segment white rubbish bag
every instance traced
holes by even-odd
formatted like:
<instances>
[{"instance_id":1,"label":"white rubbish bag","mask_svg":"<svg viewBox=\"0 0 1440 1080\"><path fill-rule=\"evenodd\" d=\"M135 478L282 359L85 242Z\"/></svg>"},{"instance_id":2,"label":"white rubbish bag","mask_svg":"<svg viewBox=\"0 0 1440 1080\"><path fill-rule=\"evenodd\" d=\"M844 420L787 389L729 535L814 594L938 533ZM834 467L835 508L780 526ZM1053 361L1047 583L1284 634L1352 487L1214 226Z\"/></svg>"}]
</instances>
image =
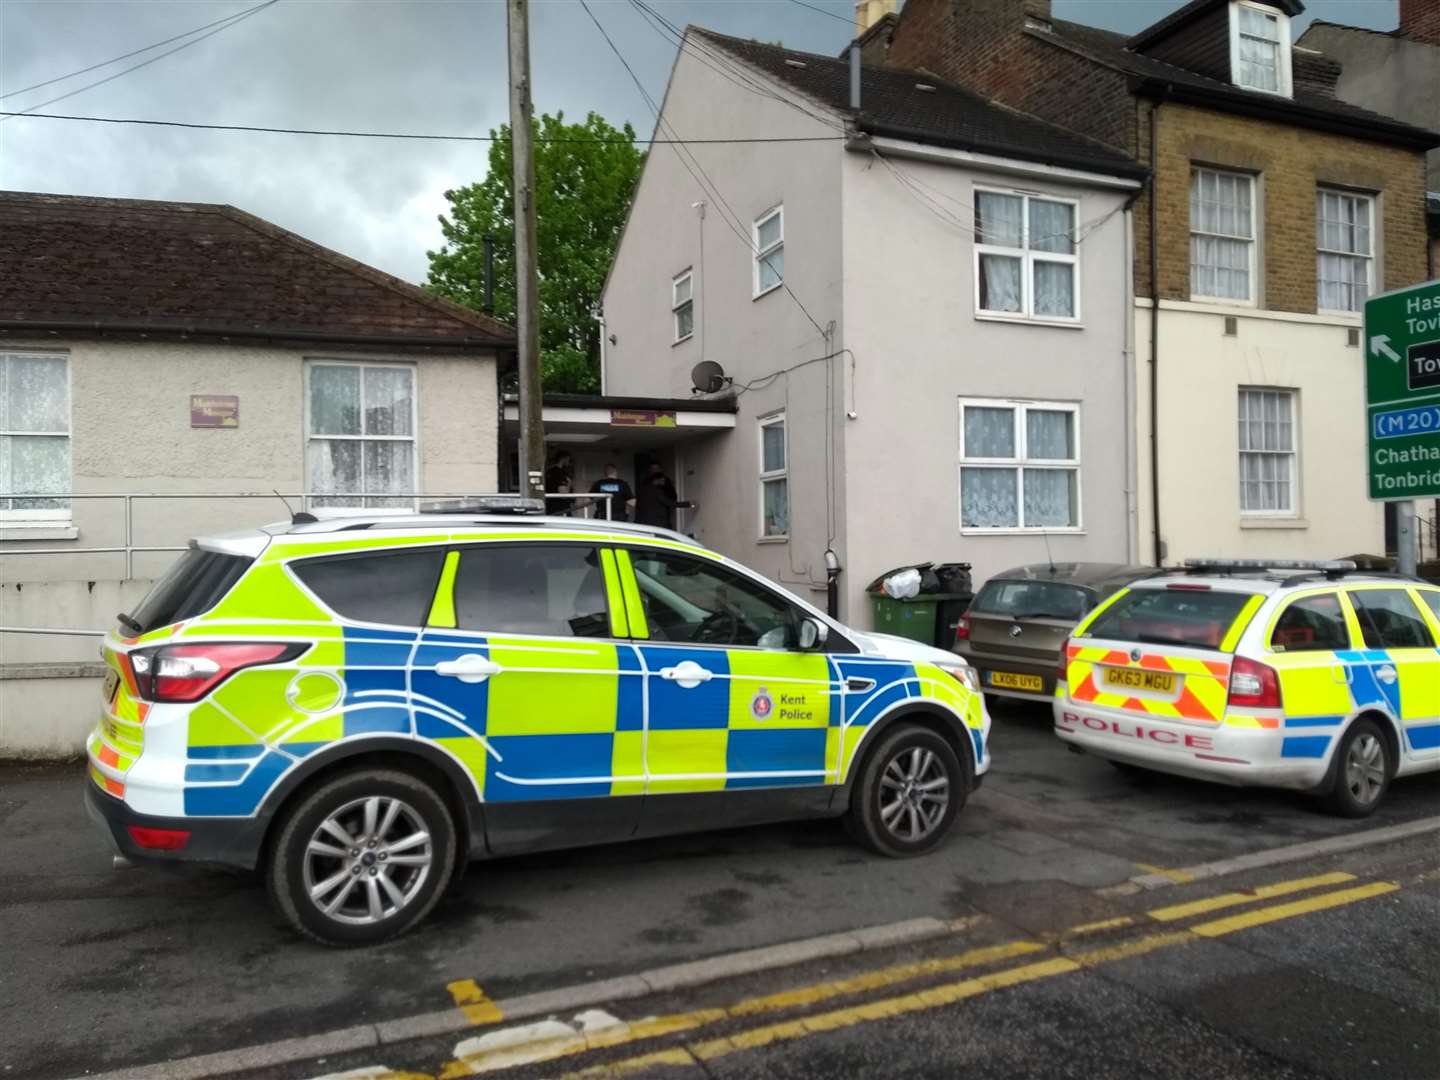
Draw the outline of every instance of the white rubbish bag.
<instances>
[{"instance_id":1,"label":"white rubbish bag","mask_svg":"<svg viewBox=\"0 0 1440 1080\"><path fill-rule=\"evenodd\" d=\"M919 594L921 582L921 575L918 569L911 568L901 571L886 578L883 583L883 591L893 599L901 600L910 598Z\"/></svg>"}]
</instances>

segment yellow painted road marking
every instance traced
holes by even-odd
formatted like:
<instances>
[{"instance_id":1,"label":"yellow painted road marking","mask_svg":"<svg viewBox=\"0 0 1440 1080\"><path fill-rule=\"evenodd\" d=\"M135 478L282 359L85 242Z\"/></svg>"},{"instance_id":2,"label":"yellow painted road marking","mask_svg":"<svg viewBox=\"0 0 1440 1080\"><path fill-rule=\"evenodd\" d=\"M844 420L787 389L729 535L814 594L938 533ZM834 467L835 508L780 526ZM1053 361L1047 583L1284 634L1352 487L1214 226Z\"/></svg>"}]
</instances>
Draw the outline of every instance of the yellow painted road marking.
<instances>
[{"instance_id":1,"label":"yellow painted road marking","mask_svg":"<svg viewBox=\"0 0 1440 1080\"><path fill-rule=\"evenodd\" d=\"M1075 937L1128 926L1134 923L1133 917L1124 916L1076 926L1066 931L1063 936L1068 937Z\"/></svg>"},{"instance_id":2,"label":"yellow painted road marking","mask_svg":"<svg viewBox=\"0 0 1440 1080\"><path fill-rule=\"evenodd\" d=\"M768 1025L693 1044L658 1061L655 1055L628 1059L570 1074L567 1080L593 1080L603 1077L626 1075L656 1065L702 1063L737 1052L834 1030L940 1007L995 990L1069 973L1193 941L1197 936L1215 938L1254 926L1353 903L1400 889L1397 883L1379 882L1261 909L1175 931L1154 934L1112 946L1087 951L1072 957L1063 956L969 978L919 991Z\"/></svg>"},{"instance_id":3,"label":"yellow painted road marking","mask_svg":"<svg viewBox=\"0 0 1440 1080\"><path fill-rule=\"evenodd\" d=\"M1192 875L1182 870L1165 868L1150 864L1134 863L1136 867L1148 874L1164 877L1173 882L1181 884L1191 883L1195 880Z\"/></svg>"},{"instance_id":4,"label":"yellow painted road marking","mask_svg":"<svg viewBox=\"0 0 1440 1080\"><path fill-rule=\"evenodd\" d=\"M1263 899L1269 899L1327 885L1341 884L1356 880L1354 875L1342 872L1333 872L1325 874L1262 886L1247 892L1227 893L1199 900L1151 910L1147 914L1153 919L1160 921L1172 921Z\"/></svg>"},{"instance_id":5,"label":"yellow painted road marking","mask_svg":"<svg viewBox=\"0 0 1440 1080\"><path fill-rule=\"evenodd\" d=\"M482 1025L496 1023L504 1019L504 1014L488 997L472 978L450 982L447 986L455 1005L473 1025Z\"/></svg>"},{"instance_id":6,"label":"yellow painted road marking","mask_svg":"<svg viewBox=\"0 0 1440 1080\"><path fill-rule=\"evenodd\" d=\"M1398 890L1400 884L1392 882L1376 882L1364 886L1327 893L1286 904L1269 907L1189 927L1188 932L1207 937L1217 937L1243 929L1348 904Z\"/></svg>"},{"instance_id":7,"label":"yellow painted road marking","mask_svg":"<svg viewBox=\"0 0 1440 1080\"><path fill-rule=\"evenodd\" d=\"M994 963L1046 950L1046 945L1037 941L1017 941L999 945L976 948L959 954L896 965L843 979L832 980L773 994L744 999L727 1008L705 1009L621 1025L555 1042L553 1047L536 1048L543 1056L526 1058L530 1061L548 1060L694 1029L724 1020L799 1007L843 996L878 989L914 979ZM444 1080L473 1074L480 1061L462 1057L447 1064L441 1075Z\"/></svg>"}]
</instances>

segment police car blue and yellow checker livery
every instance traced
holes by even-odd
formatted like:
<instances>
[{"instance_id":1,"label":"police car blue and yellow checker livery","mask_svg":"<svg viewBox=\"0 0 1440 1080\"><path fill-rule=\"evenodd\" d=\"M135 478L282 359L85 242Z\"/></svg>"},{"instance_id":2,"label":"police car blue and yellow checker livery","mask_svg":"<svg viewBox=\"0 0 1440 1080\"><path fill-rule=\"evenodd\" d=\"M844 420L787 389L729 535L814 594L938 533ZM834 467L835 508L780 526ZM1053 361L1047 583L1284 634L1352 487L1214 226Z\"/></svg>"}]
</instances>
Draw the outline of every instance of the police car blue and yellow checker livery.
<instances>
[{"instance_id":1,"label":"police car blue and yellow checker livery","mask_svg":"<svg viewBox=\"0 0 1440 1080\"><path fill-rule=\"evenodd\" d=\"M1278 786L1321 794L1336 813L1361 817L1376 809L1394 777L1440 769L1440 588L1420 580L1359 572L1348 562L1316 563L1196 559L1187 571L1156 574L1119 591L1079 624L1067 645L1054 706L1055 733L1075 747L1124 765L1237 784Z\"/></svg>"},{"instance_id":2,"label":"police car blue and yellow checker livery","mask_svg":"<svg viewBox=\"0 0 1440 1080\"><path fill-rule=\"evenodd\" d=\"M435 514L303 522L199 540L104 645L109 672L101 721L89 739L88 805L126 857L193 859L264 869L274 900L299 929L326 941L357 944L393 936L422 918L463 859L795 817L848 814L860 840L888 855L918 854L937 844L988 767L988 718L971 669L948 652L847 628L742 567L666 530L571 519Z\"/></svg>"}]
</instances>

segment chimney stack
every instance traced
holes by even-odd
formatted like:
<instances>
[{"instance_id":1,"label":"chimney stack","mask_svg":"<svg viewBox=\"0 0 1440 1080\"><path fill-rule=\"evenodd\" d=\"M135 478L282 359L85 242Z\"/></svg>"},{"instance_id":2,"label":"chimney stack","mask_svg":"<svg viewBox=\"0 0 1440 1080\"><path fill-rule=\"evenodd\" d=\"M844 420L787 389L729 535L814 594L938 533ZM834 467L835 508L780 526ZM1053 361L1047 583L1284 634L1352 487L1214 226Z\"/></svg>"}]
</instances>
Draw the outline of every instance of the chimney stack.
<instances>
[{"instance_id":1,"label":"chimney stack","mask_svg":"<svg viewBox=\"0 0 1440 1080\"><path fill-rule=\"evenodd\" d=\"M1399 34L1410 40L1431 45L1440 46L1440 0L1399 0Z\"/></svg>"},{"instance_id":2,"label":"chimney stack","mask_svg":"<svg viewBox=\"0 0 1440 1080\"><path fill-rule=\"evenodd\" d=\"M855 38L860 38L877 22L886 15L895 13L897 9L897 0L855 0Z\"/></svg>"}]
</instances>

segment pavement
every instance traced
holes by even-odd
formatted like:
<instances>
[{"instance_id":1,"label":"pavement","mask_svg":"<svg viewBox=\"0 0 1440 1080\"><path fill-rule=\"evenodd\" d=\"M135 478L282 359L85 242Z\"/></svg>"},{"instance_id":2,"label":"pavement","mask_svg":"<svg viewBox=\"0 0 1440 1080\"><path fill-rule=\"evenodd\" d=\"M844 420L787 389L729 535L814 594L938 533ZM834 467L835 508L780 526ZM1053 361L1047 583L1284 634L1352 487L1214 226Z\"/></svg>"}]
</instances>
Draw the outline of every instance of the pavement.
<instances>
[{"instance_id":1,"label":"pavement","mask_svg":"<svg viewBox=\"0 0 1440 1080\"><path fill-rule=\"evenodd\" d=\"M382 948L337 952L299 940L272 911L253 879L211 871L110 870L107 847L81 810L79 767L0 765L0 828L4 828L7 873L0 877L0 1015L19 1018L0 1041L0 1076L55 1077L87 1075L426 1015L454 1017L448 1027L475 1029L331 1054L251 1069L252 1076L308 1077L385 1067L431 1076L465 1074L467 1039L533 1040L528 1026L547 1023L627 1032L639 1019L728 1010L737 1002L864 975L864 987L771 1010L760 1024L806 1033L701 1058L693 1050L758 1026L746 1013L655 1040L636 1038L553 1064L512 1065L519 1077L616 1068L651 1075L817 1076L885 1070L899 1076L1115 1076L1440 1076L1440 832L1347 851L1190 882L1185 868L1440 816L1440 774L1397 782L1377 815L1359 823L1326 816L1297 794L1232 789L1163 777L1134 781L1099 760L1072 755L1051 736L1047 709L999 708L992 742L997 766L938 853L901 863L863 854L834 822L750 829L476 864L418 931ZM518 1022L488 1004L751 950L897 923L931 928L914 940L790 963L715 982L599 1001L570 1013ZM1164 905L1319 877L1328 883L1239 903L1265 910L1345 897L1211 937L1184 929L1228 916L1226 908L1188 918L1174 931L1147 913ZM1023 942L1042 947L970 965L888 978L873 973ZM868 1008L874 1017L812 1020L795 1019ZM1097 963L1076 958L1090 948L1122 951ZM653 1052L673 1055L652 1065L623 1065ZM1144 890L1129 882L1141 874L1164 889Z\"/></svg>"}]
</instances>

